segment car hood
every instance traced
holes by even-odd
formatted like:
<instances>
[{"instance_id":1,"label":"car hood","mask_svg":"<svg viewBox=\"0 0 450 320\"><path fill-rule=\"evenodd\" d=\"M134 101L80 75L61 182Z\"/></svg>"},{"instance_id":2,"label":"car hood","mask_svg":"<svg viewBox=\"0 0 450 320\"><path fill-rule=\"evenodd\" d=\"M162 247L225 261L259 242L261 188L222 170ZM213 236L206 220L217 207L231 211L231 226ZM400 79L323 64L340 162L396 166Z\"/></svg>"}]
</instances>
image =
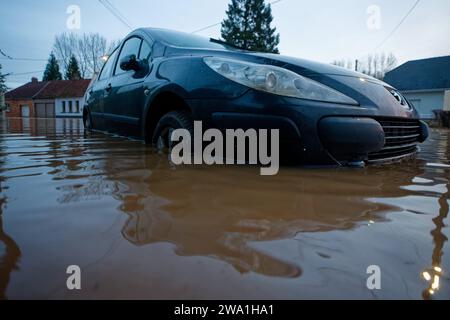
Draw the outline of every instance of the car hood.
<instances>
[{"instance_id":1,"label":"car hood","mask_svg":"<svg viewBox=\"0 0 450 320\"><path fill-rule=\"evenodd\" d=\"M386 86L388 85L379 80L365 74L348 69L325 63L316 62L304 59L275 54L261 53L249 53L253 56L266 59L270 61L269 63L277 66L292 70L304 76L326 75L341 76L361 78Z\"/></svg>"},{"instance_id":2,"label":"car hood","mask_svg":"<svg viewBox=\"0 0 450 320\"><path fill-rule=\"evenodd\" d=\"M253 52L238 50L234 51L228 50L189 49L180 49L170 48L172 49L169 55L173 54L177 55L182 54L182 55L223 56L240 60L249 60L256 63L273 65L290 70L306 77L319 75L330 76L340 76L358 78L362 78L366 80L387 87L389 85L377 79L362 73L330 64L317 62L304 59L276 54Z\"/></svg>"},{"instance_id":3,"label":"car hood","mask_svg":"<svg viewBox=\"0 0 450 320\"><path fill-rule=\"evenodd\" d=\"M359 102L362 106L377 108L381 114L392 114L393 110L396 116L403 117L408 117L414 110L401 106L389 91L393 87L388 84L377 79L361 73L329 64L320 63L307 60L274 54L254 53L249 54L257 59L265 59L264 63L269 64L288 69L301 75L317 81L345 94Z\"/></svg>"},{"instance_id":4,"label":"car hood","mask_svg":"<svg viewBox=\"0 0 450 320\"><path fill-rule=\"evenodd\" d=\"M276 54L262 53L258 53L245 51L194 49L173 49L166 53L166 56L171 56L186 55L197 58L202 57L213 56L239 60L260 64L272 65L293 71L298 74L319 82L344 94L358 102L362 107L377 109L379 114L393 115L393 109L396 116L405 117L417 116L414 111L401 105L393 95L391 89L396 90L391 85L362 73L324 63L310 61L305 59L290 57Z\"/></svg>"}]
</instances>

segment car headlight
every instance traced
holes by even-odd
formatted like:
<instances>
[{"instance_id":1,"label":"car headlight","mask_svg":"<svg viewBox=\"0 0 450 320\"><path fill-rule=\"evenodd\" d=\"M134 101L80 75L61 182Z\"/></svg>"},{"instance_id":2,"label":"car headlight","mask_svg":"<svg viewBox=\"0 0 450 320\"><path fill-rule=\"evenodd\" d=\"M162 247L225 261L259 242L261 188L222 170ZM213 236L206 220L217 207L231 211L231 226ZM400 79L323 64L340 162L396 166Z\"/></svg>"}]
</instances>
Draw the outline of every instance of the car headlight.
<instances>
[{"instance_id":1,"label":"car headlight","mask_svg":"<svg viewBox=\"0 0 450 320\"><path fill-rule=\"evenodd\" d=\"M211 57L207 57L203 60L211 69L223 76L235 82L254 89L267 92L278 95L303 99L353 105L359 105L355 100L333 89L318 82L302 76L283 68L269 65L264 65L247 62L224 58Z\"/></svg>"}]
</instances>

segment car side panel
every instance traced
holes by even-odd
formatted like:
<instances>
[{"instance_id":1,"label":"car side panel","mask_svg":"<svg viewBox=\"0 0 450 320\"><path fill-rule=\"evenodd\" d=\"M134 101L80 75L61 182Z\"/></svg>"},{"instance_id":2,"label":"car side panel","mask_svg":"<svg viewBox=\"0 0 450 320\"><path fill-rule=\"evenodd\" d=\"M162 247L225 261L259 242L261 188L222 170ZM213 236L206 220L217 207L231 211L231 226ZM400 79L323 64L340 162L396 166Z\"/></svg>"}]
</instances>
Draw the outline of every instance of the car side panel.
<instances>
[{"instance_id":1,"label":"car side panel","mask_svg":"<svg viewBox=\"0 0 450 320\"><path fill-rule=\"evenodd\" d=\"M104 109L105 91L108 82L108 78L107 80L96 81L92 86L89 93L89 98L87 102L94 128L100 130L105 130L105 124L103 116Z\"/></svg>"},{"instance_id":2,"label":"car side panel","mask_svg":"<svg viewBox=\"0 0 450 320\"><path fill-rule=\"evenodd\" d=\"M128 73L119 75L110 79L111 89L105 100L105 104L104 117L110 128L110 131L134 137L139 137L139 132L140 116L145 100L144 90L143 86L144 78L136 79Z\"/></svg>"}]
</instances>

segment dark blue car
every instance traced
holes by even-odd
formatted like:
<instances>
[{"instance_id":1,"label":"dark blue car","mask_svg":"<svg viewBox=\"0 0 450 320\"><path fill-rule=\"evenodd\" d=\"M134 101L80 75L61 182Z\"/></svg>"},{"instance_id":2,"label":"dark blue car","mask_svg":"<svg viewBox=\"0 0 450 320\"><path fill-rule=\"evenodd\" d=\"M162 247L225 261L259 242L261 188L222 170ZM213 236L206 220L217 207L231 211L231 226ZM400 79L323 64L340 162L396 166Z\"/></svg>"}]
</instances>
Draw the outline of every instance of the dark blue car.
<instances>
[{"instance_id":1,"label":"dark blue car","mask_svg":"<svg viewBox=\"0 0 450 320\"><path fill-rule=\"evenodd\" d=\"M84 112L84 121L86 128L116 133L144 140L161 148L169 146L169 132L179 128L192 129L193 121L202 121L204 128L233 129L280 129L281 160L298 163L319 165L340 163L347 164L358 162L374 163L398 160L415 155L418 149L418 144L425 141L428 135L427 125L420 121L414 107L394 88L385 83L360 73L329 65L278 55L244 51L217 40L204 38L184 33L158 29L144 28L132 32L110 56L99 75L88 90Z\"/></svg>"}]
</instances>

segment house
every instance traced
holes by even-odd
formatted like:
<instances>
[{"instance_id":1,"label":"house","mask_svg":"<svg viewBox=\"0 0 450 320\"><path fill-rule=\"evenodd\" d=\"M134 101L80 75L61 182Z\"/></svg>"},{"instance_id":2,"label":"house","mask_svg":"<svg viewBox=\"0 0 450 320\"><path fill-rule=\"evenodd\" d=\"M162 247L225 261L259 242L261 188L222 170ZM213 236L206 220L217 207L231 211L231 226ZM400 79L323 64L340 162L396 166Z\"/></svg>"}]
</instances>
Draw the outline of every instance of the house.
<instances>
[{"instance_id":1,"label":"house","mask_svg":"<svg viewBox=\"0 0 450 320\"><path fill-rule=\"evenodd\" d=\"M404 96L414 105L423 119L434 119L434 110L446 111L450 111L450 56L445 56L408 62L387 73L384 79L384 81L401 91Z\"/></svg>"},{"instance_id":2,"label":"house","mask_svg":"<svg viewBox=\"0 0 450 320\"><path fill-rule=\"evenodd\" d=\"M32 81L5 94L6 108L6 113L8 117L35 117L34 113L33 102L32 98L45 86L45 82L40 82L35 78L33 78Z\"/></svg>"},{"instance_id":3,"label":"house","mask_svg":"<svg viewBox=\"0 0 450 320\"><path fill-rule=\"evenodd\" d=\"M67 80L40 82L35 77L30 82L5 94L5 98L7 107L6 112L6 117L29 117L44 118L67 117L82 117L83 113L83 109L84 95L91 81L87 79L79 80Z\"/></svg>"}]
</instances>

